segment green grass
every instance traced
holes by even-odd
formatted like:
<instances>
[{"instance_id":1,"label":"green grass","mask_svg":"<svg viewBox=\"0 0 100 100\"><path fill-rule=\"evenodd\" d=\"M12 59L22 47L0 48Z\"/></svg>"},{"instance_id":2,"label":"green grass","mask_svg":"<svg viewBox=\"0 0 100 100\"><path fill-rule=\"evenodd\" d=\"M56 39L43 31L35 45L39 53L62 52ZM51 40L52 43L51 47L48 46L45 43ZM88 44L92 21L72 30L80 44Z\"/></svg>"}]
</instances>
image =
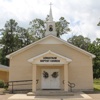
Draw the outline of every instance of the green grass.
<instances>
[{"instance_id":1,"label":"green grass","mask_svg":"<svg viewBox=\"0 0 100 100\"><path fill-rule=\"evenodd\" d=\"M94 90L96 91L100 91L100 79L94 79Z\"/></svg>"}]
</instances>

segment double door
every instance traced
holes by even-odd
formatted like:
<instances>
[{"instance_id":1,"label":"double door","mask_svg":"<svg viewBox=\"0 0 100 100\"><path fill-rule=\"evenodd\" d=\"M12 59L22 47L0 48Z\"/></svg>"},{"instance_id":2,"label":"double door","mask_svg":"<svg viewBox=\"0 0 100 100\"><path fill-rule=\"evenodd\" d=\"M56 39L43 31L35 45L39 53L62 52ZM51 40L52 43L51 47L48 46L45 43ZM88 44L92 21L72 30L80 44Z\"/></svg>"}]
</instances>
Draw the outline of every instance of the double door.
<instances>
[{"instance_id":1,"label":"double door","mask_svg":"<svg viewBox=\"0 0 100 100\"><path fill-rule=\"evenodd\" d=\"M42 73L41 77L42 75L41 81L41 85L42 89L60 89L60 73L59 69L43 69L41 75Z\"/></svg>"}]
</instances>

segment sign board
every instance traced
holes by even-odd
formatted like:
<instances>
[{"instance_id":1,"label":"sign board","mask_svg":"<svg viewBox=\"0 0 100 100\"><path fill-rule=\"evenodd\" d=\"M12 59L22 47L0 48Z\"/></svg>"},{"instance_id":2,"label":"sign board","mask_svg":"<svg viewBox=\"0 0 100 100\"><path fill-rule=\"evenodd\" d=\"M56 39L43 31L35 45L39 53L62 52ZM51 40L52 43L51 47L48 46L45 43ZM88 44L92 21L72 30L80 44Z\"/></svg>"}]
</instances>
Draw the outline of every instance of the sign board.
<instances>
[{"instance_id":1,"label":"sign board","mask_svg":"<svg viewBox=\"0 0 100 100\"><path fill-rule=\"evenodd\" d=\"M44 58L39 61L41 62L60 62L60 60L56 57L42 57Z\"/></svg>"}]
</instances>

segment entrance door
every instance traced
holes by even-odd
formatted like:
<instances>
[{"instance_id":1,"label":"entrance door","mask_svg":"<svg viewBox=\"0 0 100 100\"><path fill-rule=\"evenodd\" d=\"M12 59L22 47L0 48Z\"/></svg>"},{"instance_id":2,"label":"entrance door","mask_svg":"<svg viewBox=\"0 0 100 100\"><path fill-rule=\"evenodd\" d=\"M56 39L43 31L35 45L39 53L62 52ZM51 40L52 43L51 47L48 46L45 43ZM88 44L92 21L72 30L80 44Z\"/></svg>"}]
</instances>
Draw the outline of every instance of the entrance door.
<instances>
[{"instance_id":1,"label":"entrance door","mask_svg":"<svg viewBox=\"0 0 100 100\"><path fill-rule=\"evenodd\" d=\"M43 69L42 72L42 80L41 81L42 89L60 89L60 73L59 69Z\"/></svg>"}]
</instances>

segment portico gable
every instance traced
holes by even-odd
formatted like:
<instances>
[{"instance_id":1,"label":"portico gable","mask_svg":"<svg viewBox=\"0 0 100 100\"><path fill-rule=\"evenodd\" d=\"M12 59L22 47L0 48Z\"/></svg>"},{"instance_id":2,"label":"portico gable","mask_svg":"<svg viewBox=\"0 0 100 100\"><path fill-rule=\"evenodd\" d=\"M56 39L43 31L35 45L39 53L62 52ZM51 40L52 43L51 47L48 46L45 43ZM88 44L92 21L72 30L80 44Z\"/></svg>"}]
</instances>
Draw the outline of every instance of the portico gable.
<instances>
[{"instance_id":1,"label":"portico gable","mask_svg":"<svg viewBox=\"0 0 100 100\"><path fill-rule=\"evenodd\" d=\"M72 61L72 60L68 58L56 53L49 50L49 51L46 52L42 54L38 55L37 56L30 59L27 61L33 64L67 64Z\"/></svg>"}]
</instances>

